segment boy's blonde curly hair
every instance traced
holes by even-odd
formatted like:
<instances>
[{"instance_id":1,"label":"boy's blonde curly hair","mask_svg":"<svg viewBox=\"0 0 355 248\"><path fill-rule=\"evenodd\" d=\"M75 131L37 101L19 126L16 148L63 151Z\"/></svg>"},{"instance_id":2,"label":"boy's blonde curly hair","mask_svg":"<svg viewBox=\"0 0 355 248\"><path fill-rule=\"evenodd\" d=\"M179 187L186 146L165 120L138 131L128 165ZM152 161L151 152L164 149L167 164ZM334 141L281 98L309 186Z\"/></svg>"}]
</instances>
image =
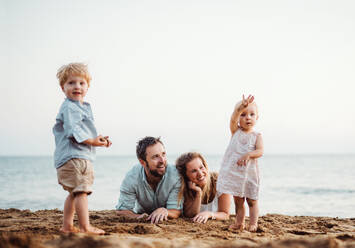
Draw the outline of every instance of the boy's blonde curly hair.
<instances>
[{"instance_id":1,"label":"boy's blonde curly hair","mask_svg":"<svg viewBox=\"0 0 355 248\"><path fill-rule=\"evenodd\" d=\"M88 70L88 66L86 64L80 63L70 63L65 65L64 65L59 68L56 76L57 76L60 85L63 89L64 84L68 79L71 76L78 76L82 77L87 81L88 85L89 86L90 86L91 76Z\"/></svg>"}]
</instances>

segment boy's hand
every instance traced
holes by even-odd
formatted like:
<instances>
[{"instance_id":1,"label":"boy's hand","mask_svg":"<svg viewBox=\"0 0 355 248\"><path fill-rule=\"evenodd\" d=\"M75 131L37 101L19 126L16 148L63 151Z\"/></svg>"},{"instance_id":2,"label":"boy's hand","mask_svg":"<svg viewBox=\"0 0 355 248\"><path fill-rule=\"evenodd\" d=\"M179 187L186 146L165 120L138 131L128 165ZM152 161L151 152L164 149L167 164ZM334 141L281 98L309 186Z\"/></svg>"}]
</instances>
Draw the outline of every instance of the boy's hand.
<instances>
[{"instance_id":1,"label":"boy's hand","mask_svg":"<svg viewBox=\"0 0 355 248\"><path fill-rule=\"evenodd\" d=\"M90 145L95 146L101 146L99 147L106 146L107 144L107 140L101 135L98 136L92 140L92 144Z\"/></svg>"},{"instance_id":2,"label":"boy's hand","mask_svg":"<svg viewBox=\"0 0 355 248\"><path fill-rule=\"evenodd\" d=\"M240 166L246 166L249 160L250 160L250 156L248 153L244 155L237 161L237 165Z\"/></svg>"},{"instance_id":3,"label":"boy's hand","mask_svg":"<svg viewBox=\"0 0 355 248\"><path fill-rule=\"evenodd\" d=\"M112 144L113 143L109 140L109 136L105 136L101 138L101 142L102 141L106 143L105 145L106 147L110 147Z\"/></svg>"}]
</instances>

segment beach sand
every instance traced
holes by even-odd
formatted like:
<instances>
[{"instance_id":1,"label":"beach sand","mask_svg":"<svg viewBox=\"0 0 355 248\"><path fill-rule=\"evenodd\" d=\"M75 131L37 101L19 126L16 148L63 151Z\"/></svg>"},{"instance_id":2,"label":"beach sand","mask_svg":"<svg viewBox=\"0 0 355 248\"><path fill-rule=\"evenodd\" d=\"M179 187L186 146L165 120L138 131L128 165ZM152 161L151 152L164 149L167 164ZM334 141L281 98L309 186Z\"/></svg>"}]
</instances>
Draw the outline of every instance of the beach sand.
<instances>
[{"instance_id":1,"label":"beach sand","mask_svg":"<svg viewBox=\"0 0 355 248\"><path fill-rule=\"evenodd\" d=\"M270 214L260 217L258 230L255 234L247 231L236 232L228 230L228 226L235 220L233 215L229 221L209 221L205 224L192 223L190 219L182 218L174 220L169 220L157 225L153 225L143 220L139 221L117 216L114 210L96 211L90 211L90 219L92 224L107 231L105 236L94 236L82 234L61 234L59 230L62 222L62 210L41 210L33 212L28 210L8 209L0 209L0 247L26 247L30 248L41 247L55 248L60 247L69 248L80 247L120 247L124 248L135 247L144 248L159 247L200 247L218 247L222 248L241 247L320 247L355 247L355 218L343 219L327 217L293 216Z\"/></svg>"}]
</instances>

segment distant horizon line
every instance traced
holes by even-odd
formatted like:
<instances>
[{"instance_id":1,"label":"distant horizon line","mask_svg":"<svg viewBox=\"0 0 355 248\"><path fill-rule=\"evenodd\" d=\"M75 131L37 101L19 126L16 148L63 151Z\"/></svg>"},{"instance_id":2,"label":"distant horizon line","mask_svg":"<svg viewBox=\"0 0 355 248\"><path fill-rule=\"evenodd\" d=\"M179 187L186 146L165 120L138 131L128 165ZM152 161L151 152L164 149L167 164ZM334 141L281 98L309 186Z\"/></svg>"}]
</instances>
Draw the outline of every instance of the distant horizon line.
<instances>
[{"instance_id":1,"label":"distant horizon line","mask_svg":"<svg viewBox=\"0 0 355 248\"><path fill-rule=\"evenodd\" d=\"M269 153L263 155L266 156L315 156L355 156L355 153L292 153L294 154L288 153ZM18 154L6 155L0 154L0 158L3 157L53 157L53 155L34 155ZM99 157L136 157L136 154L116 154L102 155L100 154L96 156ZM223 156L223 154L208 154L204 153L203 155L208 156ZM175 156L179 156L180 154L173 153L173 154L168 155L168 157Z\"/></svg>"}]
</instances>

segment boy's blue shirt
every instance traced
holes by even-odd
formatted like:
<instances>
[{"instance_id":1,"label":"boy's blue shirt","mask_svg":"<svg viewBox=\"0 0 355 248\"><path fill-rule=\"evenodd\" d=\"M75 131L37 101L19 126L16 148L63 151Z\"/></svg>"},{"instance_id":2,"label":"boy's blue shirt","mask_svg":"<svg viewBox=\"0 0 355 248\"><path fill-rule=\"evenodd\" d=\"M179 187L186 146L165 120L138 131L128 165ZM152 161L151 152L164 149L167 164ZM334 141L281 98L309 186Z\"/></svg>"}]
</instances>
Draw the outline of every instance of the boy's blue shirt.
<instances>
[{"instance_id":1,"label":"boy's blue shirt","mask_svg":"<svg viewBox=\"0 0 355 248\"><path fill-rule=\"evenodd\" d=\"M62 105L56 118L56 123L53 128L53 133L55 137L55 142L56 146L54 154L54 158L55 168L58 168L64 164L69 160L73 158L79 158L86 159L91 161L95 161L95 147L80 143L88 139L97 137L97 132L94 124L94 120L90 104L86 102L82 104L78 101L73 100L66 98Z\"/></svg>"},{"instance_id":2,"label":"boy's blue shirt","mask_svg":"<svg viewBox=\"0 0 355 248\"><path fill-rule=\"evenodd\" d=\"M138 164L133 167L126 175L120 187L120 194L118 202L116 206L116 210L130 210L136 213L151 213L158 208L163 207L167 209L175 209L182 210L182 202L178 203L178 196L181 184L180 177L174 165L168 165L165 173L158 185L155 192L152 189L147 181L144 169L142 165Z\"/></svg>"}]
</instances>

